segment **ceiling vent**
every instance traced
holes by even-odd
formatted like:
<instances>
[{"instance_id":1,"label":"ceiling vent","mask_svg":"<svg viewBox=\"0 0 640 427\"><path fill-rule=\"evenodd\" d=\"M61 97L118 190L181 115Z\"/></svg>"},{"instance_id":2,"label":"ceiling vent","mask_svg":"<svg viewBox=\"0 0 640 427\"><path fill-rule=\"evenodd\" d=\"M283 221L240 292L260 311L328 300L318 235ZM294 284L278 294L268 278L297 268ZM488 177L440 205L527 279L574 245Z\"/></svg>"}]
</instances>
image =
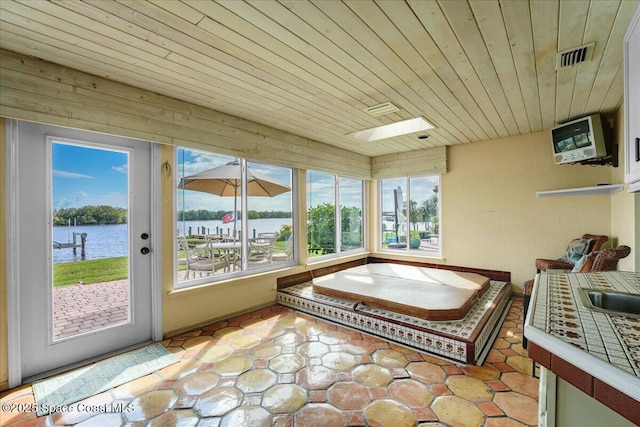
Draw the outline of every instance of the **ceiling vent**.
<instances>
[{"instance_id":1,"label":"ceiling vent","mask_svg":"<svg viewBox=\"0 0 640 427\"><path fill-rule=\"evenodd\" d=\"M384 115L399 111L400 109L396 106L390 102L385 103L374 106L366 108L363 111L370 115L374 117L378 117Z\"/></svg>"},{"instance_id":2,"label":"ceiling vent","mask_svg":"<svg viewBox=\"0 0 640 427\"><path fill-rule=\"evenodd\" d=\"M570 67L574 65L579 63L584 62L591 60L593 53L595 42L579 47L567 50L566 51L557 53L556 60L556 70L563 68Z\"/></svg>"}]
</instances>

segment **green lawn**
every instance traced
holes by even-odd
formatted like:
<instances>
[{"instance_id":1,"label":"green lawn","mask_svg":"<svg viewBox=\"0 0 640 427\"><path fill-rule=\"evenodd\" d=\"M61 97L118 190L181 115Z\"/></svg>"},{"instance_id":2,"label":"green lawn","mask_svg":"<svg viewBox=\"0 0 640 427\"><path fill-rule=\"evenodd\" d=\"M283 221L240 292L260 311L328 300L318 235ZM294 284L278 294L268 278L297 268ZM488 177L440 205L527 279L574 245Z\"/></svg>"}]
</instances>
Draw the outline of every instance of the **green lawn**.
<instances>
[{"instance_id":1,"label":"green lawn","mask_svg":"<svg viewBox=\"0 0 640 427\"><path fill-rule=\"evenodd\" d=\"M85 284L97 283L125 279L128 277L128 259L125 255L124 257L118 257L93 260L76 261L64 263L58 263L53 266L54 287L63 286L77 283L81 281Z\"/></svg>"}]
</instances>

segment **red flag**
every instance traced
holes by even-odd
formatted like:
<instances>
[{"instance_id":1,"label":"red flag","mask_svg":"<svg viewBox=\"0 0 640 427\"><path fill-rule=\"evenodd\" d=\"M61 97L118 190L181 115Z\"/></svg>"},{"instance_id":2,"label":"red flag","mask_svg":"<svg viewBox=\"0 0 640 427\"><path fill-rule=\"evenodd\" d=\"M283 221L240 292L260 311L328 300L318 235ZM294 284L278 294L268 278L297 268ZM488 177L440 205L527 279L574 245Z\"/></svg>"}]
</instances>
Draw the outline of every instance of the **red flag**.
<instances>
[{"instance_id":1,"label":"red flag","mask_svg":"<svg viewBox=\"0 0 640 427\"><path fill-rule=\"evenodd\" d=\"M231 222L234 221L234 213L232 212L230 212L228 213L222 217L222 222L226 224Z\"/></svg>"}]
</instances>

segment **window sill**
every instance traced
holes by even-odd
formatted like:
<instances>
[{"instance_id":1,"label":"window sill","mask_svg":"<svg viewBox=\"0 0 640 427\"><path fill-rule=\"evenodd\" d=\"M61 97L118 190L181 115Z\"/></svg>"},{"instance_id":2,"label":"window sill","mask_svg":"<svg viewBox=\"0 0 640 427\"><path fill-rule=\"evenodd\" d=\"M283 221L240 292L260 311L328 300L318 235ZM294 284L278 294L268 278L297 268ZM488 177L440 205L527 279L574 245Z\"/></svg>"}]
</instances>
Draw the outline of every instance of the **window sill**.
<instances>
[{"instance_id":1,"label":"window sill","mask_svg":"<svg viewBox=\"0 0 640 427\"><path fill-rule=\"evenodd\" d=\"M289 264L281 266L283 268L272 269L265 271L264 270L252 272L248 272L244 274L236 274L214 280L213 277L210 282L187 285L180 287L176 287L167 293L169 298L173 298L199 291L208 291L216 288L223 289L229 286L235 286L242 285L244 281L249 282L264 278L279 277L283 275L291 274L291 270L295 269L300 266L297 264Z\"/></svg>"},{"instance_id":2,"label":"window sill","mask_svg":"<svg viewBox=\"0 0 640 427\"><path fill-rule=\"evenodd\" d=\"M371 253L370 256L380 256L389 257L389 255L394 255L399 259L416 259L420 261L429 260L433 261L435 263L445 263L446 259L439 254L423 254L419 251L413 250L408 251L388 250L382 249Z\"/></svg>"},{"instance_id":3,"label":"window sill","mask_svg":"<svg viewBox=\"0 0 640 427\"><path fill-rule=\"evenodd\" d=\"M364 248L355 250L342 252L338 253L334 253L322 255L307 259L307 265L315 265L319 263L329 261L342 259L352 257L359 257L369 254Z\"/></svg>"}]
</instances>

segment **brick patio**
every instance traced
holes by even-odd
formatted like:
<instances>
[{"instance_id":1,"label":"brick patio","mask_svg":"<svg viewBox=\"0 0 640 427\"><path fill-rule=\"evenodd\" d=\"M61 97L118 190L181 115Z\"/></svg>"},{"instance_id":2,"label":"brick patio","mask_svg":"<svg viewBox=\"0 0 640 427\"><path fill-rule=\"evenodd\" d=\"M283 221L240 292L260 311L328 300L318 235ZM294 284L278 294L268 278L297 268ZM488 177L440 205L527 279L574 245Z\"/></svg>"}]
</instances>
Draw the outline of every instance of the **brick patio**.
<instances>
[{"instance_id":1,"label":"brick patio","mask_svg":"<svg viewBox=\"0 0 640 427\"><path fill-rule=\"evenodd\" d=\"M54 288L53 303L54 339L60 339L78 334L85 333L126 322L129 316L129 280L125 279L116 281L92 284L88 285L82 284L63 286Z\"/></svg>"}]
</instances>

